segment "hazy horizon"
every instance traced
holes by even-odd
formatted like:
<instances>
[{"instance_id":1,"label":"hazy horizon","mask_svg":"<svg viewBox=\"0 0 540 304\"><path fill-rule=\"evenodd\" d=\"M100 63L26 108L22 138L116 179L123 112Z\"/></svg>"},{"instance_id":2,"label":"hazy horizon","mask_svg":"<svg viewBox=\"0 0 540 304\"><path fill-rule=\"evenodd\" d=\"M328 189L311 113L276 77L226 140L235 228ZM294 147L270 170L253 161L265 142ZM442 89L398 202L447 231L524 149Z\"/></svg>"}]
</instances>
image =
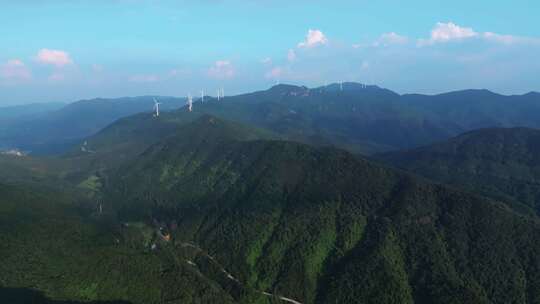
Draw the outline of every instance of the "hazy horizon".
<instances>
[{"instance_id":1,"label":"hazy horizon","mask_svg":"<svg viewBox=\"0 0 540 304\"><path fill-rule=\"evenodd\" d=\"M81 101L89 101L99 99L112 100L117 99L128 98L151 97L174 98L186 98L189 93L185 95L171 95L153 94L131 95L100 96L93 96L71 100L60 101L50 100L51 101L43 100L10 104L8 103L4 104L0 103L0 108L5 107L12 107L36 104L43 104L47 103L52 104L54 103L65 104L65 105ZM382 89L386 89L394 92L400 95L417 94L429 96L434 96L448 93L472 90L487 90L495 94L505 96L515 96L524 95L530 93L540 93L535 90L512 94L507 94L483 88L466 88L432 93L410 92L401 92L374 84L368 84L371 86L376 86ZM235 96L252 93L254 92L268 90L277 85L277 83L264 88L258 88L242 92L238 92L231 94L226 94L229 96ZM304 86L303 84L285 83L279 83L279 85ZM205 96L214 97L216 93L205 91ZM306 86L311 89L316 89L324 86L324 84L320 86ZM329 83L326 85L336 85L340 83ZM363 84L358 82L348 82L351 83ZM193 94L196 98L200 95Z\"/></svg>"},{"instance_id":2,"label":"hazy horizon","mask_svg":"<svg viewBox=\"0 0 540 304\"><path fill-rule=\"evenodd\" d=\"M537 56L540 51L540 32L535 13L540 7L538 2L523 0L507 3L455 1L451 3L432 1L414 1L404 6L394 1L371 3L352 1L309 3L302 1L291 3L280 0L263 2L243 0L205 1L122 0L90 2L55 0L44 2L2 2L4 8L0 14L3 21L0 60L0 106L41 102L68 102L100 96L108 98L149 95L185 96L190 92L195 95L203 89L213 96L218 87L226 87L226 94L237 94L265 89L278 82L314 87L333 82L348 81L377 85L403 94L412 93L433 94L466 89L481 88L508 95L540 90L537 78L540 66Z\"/></svg>"}]
</instances>

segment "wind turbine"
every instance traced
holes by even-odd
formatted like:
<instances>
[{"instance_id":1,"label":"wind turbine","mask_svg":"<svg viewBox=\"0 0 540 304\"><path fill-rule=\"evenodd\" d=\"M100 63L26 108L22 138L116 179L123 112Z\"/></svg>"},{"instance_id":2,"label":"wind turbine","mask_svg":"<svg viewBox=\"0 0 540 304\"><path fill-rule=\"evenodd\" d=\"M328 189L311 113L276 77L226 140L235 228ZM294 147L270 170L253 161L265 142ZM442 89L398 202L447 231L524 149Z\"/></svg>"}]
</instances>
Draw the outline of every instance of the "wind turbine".
<instances>
[{"instance_id":1,"label":"wind turbine","mask_svg":"<svg viewBox=\"0 0 540 304\"><path fill-rule=\"evenodd\" d=\"M188 108L189 112L192 112L193 102L193 100L191 94L188 94Z\"/></svg>"},{"instance_id":2,"label":"wind turbine","mask_svg":"<svg viewBox=\"0 0 540 304\"><path fill-rule=\"evenodd\" d=\"M340 91L343 91L343 83L341 80L340 85Z\"/></svg>"},{"instance_id":3,"label":"wind turbine","mask_svg":"<svg viewBox=\"0 0 540 304\"><path fill-rule=\"evenodd\" d=\"M159 117L159 105L162 104L155 99L157 98L153 98L154 102L154 108L155 112L154 117Z\"/></svg>"},{"instance_id":4,"label":"wind turbine","mask_svg":"<svg viewBox=\"0 0 540 304\"><path fill-rule=\"evenodd\" d=\"M205 89L201 90L201 103L205 102L204 101L204 90Z\"/></svg>"}]
</instances>

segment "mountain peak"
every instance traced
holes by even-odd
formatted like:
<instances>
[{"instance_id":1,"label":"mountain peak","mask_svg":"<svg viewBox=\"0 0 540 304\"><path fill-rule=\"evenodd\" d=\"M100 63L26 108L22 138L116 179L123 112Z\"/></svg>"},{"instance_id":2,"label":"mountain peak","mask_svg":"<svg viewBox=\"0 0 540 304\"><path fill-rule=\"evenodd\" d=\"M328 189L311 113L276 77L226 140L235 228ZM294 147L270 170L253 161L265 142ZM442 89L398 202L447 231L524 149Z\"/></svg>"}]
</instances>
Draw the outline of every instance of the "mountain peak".
<instances>
[{"instance_id":1,"label":"mountain peak","mask_svg":"<svg viewBox=\"0 0 540 304\"><path fill-rule=\"evenodd\" d=\"M470 96L479 97L477 96L486 97L501 96L501 95L491 91L487 89L467 89L465 90L461 90L444 93L436 95L437 96Z\"/></svg>"},{"instance_id":2,"label":"mountain peak","mask_svg":"<svg viewBox=\"0 0 540 304\"><path fill-rule=\"evenodd\" d=\"M532 91L531 92L524 94L524 96L533 97L540 97L540 92Z\"/></svg>"},{"instance_id":3,"label":"mountain peak","mask_svg":"<svg viewBox=\"0 0 540 304\"><path fill-rule=\"evenodd\" d=\"M209 114L204 114L192 122L180 127L170 139L173 142L184 142L191 144L195 141L199 140L219 142L226 141L242 141L276 137L271 132L248 126L235 122L225 120Z\"/></svg>"},{"instance_id":4,"label":"mountain peak","mask_svg":"<svg viewBox=\"0 0 540 304\"><path fill-rule=\"evenodd\" d=\"M285 93L301 91L304 91L308 88L304 86L300 86L285 84L277 84L279 85L275 85L270 88L269 91L274 92Z\"/></svg>"}]
</instances>

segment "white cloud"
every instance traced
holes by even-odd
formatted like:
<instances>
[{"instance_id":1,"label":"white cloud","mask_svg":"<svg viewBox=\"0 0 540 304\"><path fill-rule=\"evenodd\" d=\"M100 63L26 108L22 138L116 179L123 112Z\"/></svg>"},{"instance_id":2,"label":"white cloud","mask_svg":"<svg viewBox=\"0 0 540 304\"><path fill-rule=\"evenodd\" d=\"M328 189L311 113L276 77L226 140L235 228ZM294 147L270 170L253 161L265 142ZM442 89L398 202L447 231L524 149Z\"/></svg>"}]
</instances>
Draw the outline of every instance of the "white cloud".
<instances>
[{"instance_id":1,"label":"white cloud","mask_svg":"<svg viewBox=\"0 0 540 304\"><path fill-rule=\"evenodd\" d=\"M59 50L41 49L36 56L36 59L39 63L53 65L57 67L61 67L72 64L73 62L68 52L63 51Z\"/></svg>"},{"instance_id":2,"label":"white cloud","mask_svg":"<svg viewBox=\"0 0 540 304\"><path fill-rule=\"evenodd\" d=\"M449 42L455 40L462 40L470 38L476 37L480 35L471 28L463 27L457 25L451 22L445 23L438 22L431 32L431 35L429 39L420 39L418 42L418 46L431 45L438 43L442 43Z\"/></svg>"},{"instance_id":3,"label":"white cloud","mask_svg":"<svg viewBox=\"0 0 540 304\"><path fill-rule=\"evenodd\" d=\"M308 33L306 36L305 41L299 43L298 46L300 48L312 48L321 45L327 44L328 40L322 31L318 30L309 29Z\"/></svg>"},{"instance_id":4,"label":"white cloud","mask_svg":"<svg viewBox=\"0 0 540 304\"><path fill-rule=\"evenodd\" d=\"M21 60L17 59L13 59L6 62L6 63L0 66L0 80L2 84L11 85L17 84L23 82L30 80L32 76L31 72Z\"/></svg>"},{"instance_id":5,"label":"white cloud","mask_svg":"<svg viewBox=\"0 0 540 304\"><path fill-rule=\"evenodd\" d=\"M290 49L288 52L287 56L287 60L290 62L294 62L296 59L297 58L296 53L293 49Z\"/></svg>"},{"instance_id":6,"label":"white cloud","mask_svg":"<svg viewBox=\"0 0 540 304\"><path fill-rule=\"evenodd\" d=\"M381 35L377 41L375 41L374 46L386 46L394 44L406 44L408 41L408 37L400 35L394 32L389 32L391 33L385 33Z\"/></svg>"},{"instance_id":7,"label":"white cloud","mask_svg":"<svg viewBox=\"0 0 540 304\"><path fill-rule=\"evenodd\" d=\"M137 75L133 75L128 78L129 82L140 83L154 83L159 81L160 79L160 77L156 75L152 74L139 74Z\"/></svg>"},{"instance_id":8,"label":"white cloud","mask_svg":"<svg viewBox=\"0 0 540 304\"><path fill-rule=\"evenodd\" d=\"M352 44L352 48L358 49L362 48L377 47L386 47L392 45L403 45L409 43L409 38L406 36L400 35L394 32L390 32L388 33L384 33L379 36L374 42L370 43L362 43Z\"/></svg>"},{"instance_id":9,"label":"white cloud","mask_svg":"<svg viewBox=\"0 0 540 304\"><path fill-rule=\"evenodd\" d=\"M512 35L506 35L490 32L486 32L480 33L468 27L462 27L451 22L445 23L438 22L431 32L431 35L429 39L418 39L418 46L433 45L439 43L444 43L452 41L460 41L473 38L507 45L516 44L540 44L540 39L536 38L514 36Z\"/></svg>"},{"instance_id":10,"label":"white cloud","mask_svg":"<svg viewBox=\"0 0 540 304\"><path fill-rule=\"evenodd\" d=\"M235 69L233 65L230 61L226 60L218 60L208 70L208 76L219 79L229 79L234 77L236 73Z\"/></svg>"},{"instance_id":11,"label":"white cloud","mask_svg":"<svg viewBox=\"0 0 540 304\"><path fill-rule=\"evenodd\" d=\"M447 23L443 23L439 22L436 27L432 30L431 35L431 40L437 42L445 42L451 40L458 39L462 39L474 37L478 35L472 28L461 27L451 22Z\"/></svg>"},{"instance_id":12,"label":"white cloud","mask_svg":"<svg viewBox=\"0 0 540 304\"><path fill-rule=\"evenodd\" d=\"M486 40L494 42L508 45L515 44L533 44L540 45L540 38L524 37L509 35L504 35L491 32L485 32L482 34L482 38Z\"/></svg>"}]
</instances>

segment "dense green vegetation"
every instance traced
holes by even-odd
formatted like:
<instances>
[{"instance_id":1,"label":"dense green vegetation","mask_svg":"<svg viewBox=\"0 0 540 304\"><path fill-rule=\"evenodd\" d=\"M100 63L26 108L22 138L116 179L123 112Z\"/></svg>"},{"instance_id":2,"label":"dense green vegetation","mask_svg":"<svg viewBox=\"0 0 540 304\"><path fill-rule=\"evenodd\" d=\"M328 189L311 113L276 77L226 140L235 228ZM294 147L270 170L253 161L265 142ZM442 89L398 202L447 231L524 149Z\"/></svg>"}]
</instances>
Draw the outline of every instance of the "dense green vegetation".
<instances>
[{"instance_id":1,"label":"dense green vegetation","mask_svg":"<svg viewBox=\"0 0 540 304\"><path fill-rule=\"evenodd\" d=\"M348 153L332 149L317 149L296 143L277 141L249 141L245 133L232 130L227 123L211 117L204 117L168 139L153 146L133 162L122 168L120 175L109 182L110 202L125 220L152 218L165 222L178 221L176 238L196 243L205 248L239 279L255 289L271 290L304 303L472 303L518 303L538 301L540 246L537 222L520 217L498 203L420 180L354 157Z\"/></svg>"},{"instance_id":2,"label":"dense green vegetation","mask_svg":"<svg viewBox=\"0 0 540 304\"><path fill-rule=\"evenodd\" d=\"M394 165L417 173L438 181L458 186L508 203L511 207L520 212L532 214L540 214L540 131L526 128L517 128L507 129L497 128L495 129L486 129L470 132L441 143L408 151L390 153L378 155L377 157Z\"/></svg>"},{"instance_id":3,"label":"dense green vegetation","mask_svg":"<svg viewBox=\"0 0 540 304\"><path fill-rule=\"evenodd\" d=\"M121 120L87 141L91 153L75 149L63 158L43 160L42 166L36 166L40 159L23 158L11 163L18 179L6 178L11 185L0 185L0 295L24 294L35 297L42 303L127 301L131 303L285 303L282 297L305 303L540 303L540 225L535 218L521 216L498 202L427 181L333 148L320 148L277 139L276 132L253 128L200 113L191 116L177 112L155 119L142 114ZM40 177L31 184L33 176Z\"/></svg>"},{"instance_id":4,"label":"dense green vegetation","mask_svg":"<svg viewBox=\"0 0 540 304\"><path fill-rule=\"evenodd\" d=\"M33 299L34 303L66 303L73 301L114 304L118 300L129 300L134 303L233 303L245 298L245 304L254 297L263 297L257 292L246 290L242 287L224 283L223 275L214 269L211 261L202 254L176 244L160 243L153 233L153 229L143 224L124 227L107 217L99 217L95 213L83 215L71 196L56 192L0 185L0 300L4 301L13 297L17 299ZM159 250L152 251L145 244L144 237L158 244ZM188 265L186 260L193 260L200 264L201 269Z\"/></svg>"}]
</instances>

